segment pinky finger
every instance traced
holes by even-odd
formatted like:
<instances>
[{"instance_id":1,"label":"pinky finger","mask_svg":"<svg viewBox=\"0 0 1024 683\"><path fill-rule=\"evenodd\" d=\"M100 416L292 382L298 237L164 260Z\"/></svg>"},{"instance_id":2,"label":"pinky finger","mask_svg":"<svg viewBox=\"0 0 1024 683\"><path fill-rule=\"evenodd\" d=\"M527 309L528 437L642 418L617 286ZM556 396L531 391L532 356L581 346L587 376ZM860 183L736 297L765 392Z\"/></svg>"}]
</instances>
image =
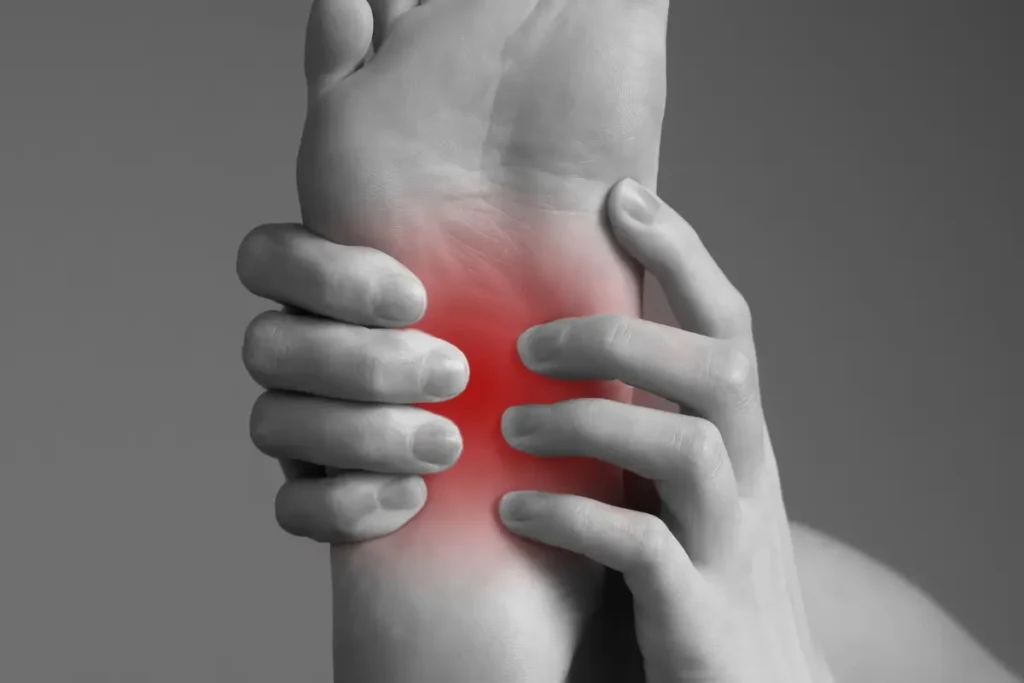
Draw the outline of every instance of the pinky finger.
<instances>
[{"instance_id":1,"label":"pinky finger","mask_svg":"<svg viewBox=\"0 0 1024 683\"><path fill-rule=\"evenodd\" d=\"M314 478L300 478L286 481L279 490L275 502L275 510L278 523L283 530L293 535L324 543L343 544L366 541L390 534L402 527L421 510L426 500L426 485L418 475L404 477L362 472L346 472L336 477Z\"/></svg>"},{"instance_id":2,"label":"pinky finger","mask_svg":"<svg viewBox=\"0 0 1024 683\"><path fill-rule=\"evenodd\" d=\"M680 543L660 518L646 513L620 508L580 496L529 491L518 491L504 495L499 506L500 515L507 528L518 535L552 546L575 552L622 573L636 600L651 605L664 605L665 601L689 603L702 579Z\"/></svg>"}]
</instances>

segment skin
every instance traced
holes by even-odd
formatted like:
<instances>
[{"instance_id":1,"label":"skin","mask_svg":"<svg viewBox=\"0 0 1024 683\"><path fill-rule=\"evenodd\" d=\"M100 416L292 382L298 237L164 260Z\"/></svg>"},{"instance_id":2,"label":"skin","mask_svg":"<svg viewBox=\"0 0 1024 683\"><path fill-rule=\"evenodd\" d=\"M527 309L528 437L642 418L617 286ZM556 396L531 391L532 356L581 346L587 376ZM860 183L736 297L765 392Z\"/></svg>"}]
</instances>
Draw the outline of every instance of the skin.
<instances>
[{"instance_id":1,"label":"skin","mask_svg":"<svg viewBox=\"0 0 1024 683\"><path fill-rule=\"evenodd\" d=\"M405 265L431 293L430 315L453 316L472 296L478 321L490 317L489 302L500 294L499 315L515 315L552 303L553 311L535 317L546 319L595 313L635 315L640 309L641 274L598 220L607 188L624 173L652 185L656 180L665 94L665 34L668 3L663 0L431 0L420 4L355 0L314 1L306 36L307 111L297 158L297 185L303 226L331 242L377 250ZM502 478L546 483L539 466L520 454L517 466L491 468L492 475L456 487L459 470L430 480L431 500L418 518L389 535L356 545L334 545L330 550L336 667L346 667L352 680L402 681L414 677L423 683L486 679L500 683L558 683L566 677L587 619L599 603L604 568L589 559L521 540L502 527L496 513ZM323 361L294 384L274 384L274 402L304 413L306 402L294 393L317 395L350 373L369 375L384 389L380 404L410 404L402 378L434 372L411 352L422 329L390 337L405 361L393 374L377 363L349 363L340 350L353 337L385 343L376 330L349 329L344 339L316 320L310 335L337 338ZM517 454L496 439L487 444L462 423L468 463L511 461ZM448 330L430 326L434 349L465 370L473 339L453 343ZM614 498L610 484L588 476L561 480L587 497ZM400 510L424 494L422 480L412 478L386 498ZM365 395L349 395L347 413L386 415ZM406 406L404 424L442 423L425 406ZM285 345L283 320L265 319L257 333ZM514 350L515 336L531 323L506 320L499 344ZM355 506L366 504L375 483L365 475L348 481L362 493ZM459 393L466 380L455 371L441 399ZM270 380L289 375L267 358ZM467 653L458 659L442 654L456 648ZM546 463L548 473L566 463ZM402 658L386 655L402 646Z\"/></svg>"},{"instance_id":2,"label":"skin","mask_svg":"<svg viewBox=\"0 0 1024 683\"><path fill-rule=\"evenodd\" d=\"M567 448L654 479L662 510L628 510L580 498L544 497L533 521L507 522L511 531L618 569L633 593L637 636L627 642L606 628L604 653L639 645L649 679L741 680L752 670L787 680L827 680L799 598L790 536L756 388L756 362L745 305L708 259L695 259L693 231L628 236L620 222L614 238L595 228L608 187L625 173L654 189L664 96L664 34L668 5L665 1L607 0L532 2L436 0L425 2L317 0L307 32L308 113L297 164L303 224L334 248L296 228L267 228L239 256L239 274L253 291L291 307L255 320L247 334L243 358L253 377L268 390L253 410L253 440L261 449L288 462L289 481L278 496L278 519L293 532L332 542L338 680L523 680L562 680L568 653L587 648L577 637L586 602L550 590L584 583L583 564L552 566L520 561L528 555L502 540L512 582L489 589L487 574L451 582L447 572L391 573L419 566L437 550L413 529L426 493L422 477L446 468L415 459L414 433L429 424L452 431L442 418L413 405L453 397L465 387L467 363L457 347L421 331L396 329L422 315L426 294L407 266L417 252L431 253L432 265L461 278L496 267L477 245L496 245L525 256L539 285L554 293L565 277L592 278L594 297L577 308L609 313L567 321L565 356L578 352L583 364L540 367L530 361L533 343L519 343L523 363L551 376L612 375L677 401L687 409L671 418L642 407L579 401L562 408L561 433L516 446L558 458ZM651 269L678 301L686 335L633 322L637 274L623 250ZM445 357L448 384L429 393L421 381ZM636 443L615 445L637 420L651 422L652 434L632 433ZM441 650L482 634L489 636L452 659ZM604 436L586 433L586 425L618 423L622 428ZM452 622L455 641L428 625L439 619ZM448 553L445 569L458 570L464 557ZM518 416L510 412L503 421L508 441ZM622 622L611 613L595 617L598 626ZM411 641L389 639L404 630L421 634ZM674 253L686 263L673 267L663 259ZM452 436L449 457L458 456L458 436ZM611 343L572 347L589 339ZM432 307L458 304L438 297Z\"/></svg>"},{"instance_id":3,"label":"skin","mask_svg":"<svg viewBox=\"0 0 1024 683\"><path fill-rule=\"evenodd\" d=\"M510 529L525 536L586 555L622 573L633 600L599 611L601 650L612 653L595 668L607 672L639 650L645 671L588 680L707 681L1020 681L993 658L927 596L896 573L826 535L787 521L771 446L758 402L749 310L688 224L660 200L652 223L642 228L629 214L630 182L625 180L610 191L608 212L617 240L662 282L682 329L642 321L601 316L562 320L526 332L518 347L525 363L539 372L563 377L621 377L690 409L677 412L597 401L518 407L506 412L501 429L510 443L541 458L579 453L611 462L656 482L661 514L614 508L582 498L532 493L507 496L502 509ZM287 532L325 542L351 544L394 530L416 515L418 508L399 513L382 505L358 511L349 501L362 492L445 469L421 465L393 445L407 442L415 422L406 406L380 404L363 409L336 400L308 397L312 410L295 412L267 394L258 399L252 415L252 437L259 450L280 459L290 477L277 496L277 520ZM252 293L333 321L339 336L316 340L302 315L274 314L277 344L269 349L259 316L247 330L243 356L255 379L267 385L266 359L296 378L321 363L324 354L343 352L355 359L372 358L400 373L410 359L386 352L388 345L343 335L355 320L384 336L402 332L373 313L376 285L403 277L409 289L391 289L395 305L410 301L410 325L425 311L426 295L402 265L378 252L328 243L296 225L263 225L248 235L239 249L238 276ZM540 364L530 356L539 339L551 332L561 339L556 358ZM328 393L386 399L350 377L334 384ZM423 335L410 354L421 362L439 342ZM412 401L423 398L414 373L409 373L405 391ZM524 501L530 513L516 521L510 503ZM632 608L633 634L617 628L628 619L622 608ZM325 478L325 469L370 471ZM741 438L751 423L764 440ZM525 421L533 425L530 437L514 435Z\"/></svg>"},{"instance_id":4,"label":"skin","mask_svg":"<svg viewBox=\"0 0 1024 683\"><path fill-rule=\"evenodd\" d=\"M598 400L510 408L503 417L503 436L517 448L545 458L580 454L606 461L654 482L660 503L660 515L618 508L581 497L530 492L509 493L502 499L502 516L510 529L538 541L577 552L621 573L633 596L636 634L649 683L693 681L831 681L810 634L800 594L776 464L760 406L749 309L686 224L674 213L660 222L661 203L634 183L615 187L611 225L622 246L659 279L677 319L699 321L687 331L637 319L594 317L556 321L527 331L520 339L520 353L529 368L545 374L578 378L616 378L687 408L691 415Z\"/></svg>"}]
</instances>

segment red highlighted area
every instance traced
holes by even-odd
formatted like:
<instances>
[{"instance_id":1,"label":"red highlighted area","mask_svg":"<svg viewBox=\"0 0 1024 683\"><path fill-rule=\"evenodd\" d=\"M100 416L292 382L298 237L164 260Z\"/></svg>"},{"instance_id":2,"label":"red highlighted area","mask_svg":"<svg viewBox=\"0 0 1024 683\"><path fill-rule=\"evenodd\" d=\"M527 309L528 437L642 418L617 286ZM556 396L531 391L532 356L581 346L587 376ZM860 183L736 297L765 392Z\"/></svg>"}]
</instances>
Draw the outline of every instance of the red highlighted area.
<instances>
[{"instance_id":1,"label":"red highlighted area","mask_svg":"<svg viewBox=\"0 0 1024 683\"><path fill-rule=\"evenodd\" d=\"M497 503L505 492L524 489L577 494L618 505L622 502L622 472L617 468L586 457L553 458L525 454L510 447L500 432L501 417L506 408L520 404L548 404L576 398L597 397L630 402L632 389L618 382L553 379L526 369L516 350L517 339L528 327L557 319L612 312L636 315L639 307L639 280L603 237L600 225L579 226L574 232L563 224L553 239L550 231L509 230L497 235L476 233L447 238L440 249L435 245L430 255L401 258L425 285L428 295L428 311L416 328L456 345L468 359L471 377L464 392L452 400L419 406L453 420L461 430L464 446L460 459L449 471L425 477L429 493L425 509L407 525L409 533L464 542L479 550L493 540L506 547L511 536L497 518Z\"/></svg>"},{"instance_id":2,"label":"red highlighted area","mask_svg":"<svg viewBox=\"0 0 1024 683\"><path fill-rule=\"evenodd\" d=\"M522 364L516 349L517 338L528 327L560 317L557 311L540 310L526 316L512 291L502 298L492 298L488 306L437 304L417 328L455 344L466 355L470 366L470 381L464 392L448 402L420 406L453 420L461 430L464 446L460 460L448 471L427 477L428 503L416 523L423 526L437 524L471 533L474 529L489 528L500 496L511 490L529 489L585 495L615 504L621 496L621 470L592 459L539 457L519 452L507 444L500 431L501 414L510 406L520 404L548 404L581 397L600 397L628 401L630 389L619 383L603 381L577 381L553 379L530 371ZM432 300L457 301L459 284L435 283L429 291Z\"/></svg>"}]
</instances>

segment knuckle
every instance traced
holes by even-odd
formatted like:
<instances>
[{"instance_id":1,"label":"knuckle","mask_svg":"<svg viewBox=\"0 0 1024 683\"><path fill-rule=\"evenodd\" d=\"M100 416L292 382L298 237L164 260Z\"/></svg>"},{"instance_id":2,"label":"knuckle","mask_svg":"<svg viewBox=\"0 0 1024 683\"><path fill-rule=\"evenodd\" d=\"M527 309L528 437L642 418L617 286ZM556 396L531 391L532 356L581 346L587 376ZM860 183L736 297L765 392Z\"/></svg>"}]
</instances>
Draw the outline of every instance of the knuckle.
<instances>
[{"instance_id":1,"label":"knuckle","mask_svg":"<svg viewBox=\"0 0 1024 683\"><path fill-rule=\"evenodd\" d=\"M694 425L694 430L691 439L689 457L694 474L699 481L706 481L714 478L726 461L726 454L723 436L718 428L711 421L699 420Z\"/></svg>"},{"instance_id":2,"label":"knuckle","mask_svg":"<svg viewBox=\"0 0 1024 683\"><path fill-rule=\"evenodd\" d=\"M722 350L712 355L710 371L711 379L715 391L722 400L732 405L744 404L750 400L756 391L756 367L753 359L747 352L732 346L727 346Z\"/></svg>"},{"instance_id":3,"label":"knuckle","mask_svg":"<svg viewBox=\"0 0 1024 683\"><path fill-rule=\"evenodd\" d=\"M374 396L379 396L387 394L391 384L389 363L387 363L377 347L365 349L354 363L353 370L357 384L363 390Z\"/></svg>"},{"instance_id":4,"label":"knuckle","mask_svg":"<svg viewBox=\"0 0 1024 683\"><path fill-rule=\"evenodd\" d=\"M281 486L275 499L275 515L278 525L290 534L320 542L348 542L356 536L361 522L366 514L367 507L350 487L343 485L319 486L309 486L308 482L290 481Z\"/></svg>"},{"instance_id":5,"label":"knuckle","mask_svg":"<svg viewBox=\"0 0 1024 683\"><path fill-rule=\"evenodd\" d=\"M325 510L328 523L331 528L340 531L343 535L350 536L354 535L358 530L360 523L376 506L369 502L369 496L363 491L359 491L354 487L342 485L330 488L326 493Z\"/></svg>"},{"instance_id":6,"label":"knuckle","mask_svg":"<svg viewBox=\"0 0 1024 683\"><path fill-rule=\"evenodd\" d=\"M601 349L614 358L623 355L629 347L633 333L633 326L630 317L618 314L608 314L599 317L597 335Z\"/></svg>"},{"instance_id":7,"label":"knuckle","mask_svg":"<svg viewBox=\"0 0 1024 683\"><path fill-rule=\"evenodd\" d=\"M562 424L571 425L577 430L588 431L601 420L599 402L593 399L571 399L562 404L563 420L559 420Z\"/></svg>"},{"instance_id":8,"label":"knuckle","mask_svg":"<svg viewBox=\"0 0 1024 683\"><path fill-rule=\"evenodd\" d=\"M594 526L594 520L591 508L588 504L586 500L574 497L558 497L548 501L556 515L573 521L575 526L579 527L583 533L580 535L586 535L586 532Z\"/></svg>"},{"instance_id":9,"label":"knuckle","mask_svg":"<svg viewBox=\"0 0 1024 683\"><path fill-rule=\"evenodd\" d=\"M310 258L304 266L302 289L309 290L302 295L306 302L305 306L339 321L353 321L360 316L371 313L374 301L375 289L372 274L372 251L357 247L348 247L340 254L331 254L331 258Z\"/></svg>"},{"instance_id":10,"label":"knuckle","mask_svg":"<svg viewBox=\"0 0 1024 683\"><path fill-rule=\"evenodd\" d=\"M368 330L357 339L349 349L352 360L346 375L346 380L350 379L357 391L382 399L394 400L404 403L426 384L439 358L449 356L446 352L438 349L433 338L418 330Z\"/></svg>"},{"instance_id":11,"label":"knuckle","mask_svg":"<svg viewBox=\"0 0 1024 683\"><path fill-rule=\"evenodd\" d=\"M393 410L384 409L365 414L370 419L363 419L363 415L347 416L346 419L336 421L334 429L336 442L342 446L352 467L359 469L370 469L374 471L390 471L400 456L402 442L410 437L411 432Z\"/></svg>"},{"instance_id":12,"label":"knuckle","mask_svg":"<svg viewBox=\"0 0 1024 683\"><path fill-rule=\"evenodd\" d=\"M410 413L415 410L406 406L386 406L373 410L372 419L364 420L350 420L351 429L358 433L357 440L364 448L371 449L378 444L402 440L415 433L414 425L416 420Z\"/></svg>"},{"instance_id":13,"label":"knuckle","mask_svg":"<svg viewBox=\"0 0 1024 683\"><path fill-rule=\"evenodd\" d=\"M671 433L672 463L670 475L684 481L704 481L714 476L717 469L722 465L725 455L724 441L718 428L710 421L699 419L685 421Z\"/></svg>"},{"instance_id":14,"label":"knuckle","mask_svg":"<svg viewBox=\"0 0 1024 683\"><path fill-rule=\"evenodd\" d=\"M661 518L646 514L641 516L636 533L637 550L633 570L648 573L658 572L663 567L666 555L675 539L672 533Z\"/></svg>"},{"instance_id":15,"label":"knuckle","mask_svg":"<svg viewBox=\"0 0 1024 683\"><path fill-rule=\"evenodd\" d=\"M735 292L733 301L727 308L726 321L732 329L738 330L742 332L748 332L752 327L752 312L748 301L739 292Z\"/></svg>"},{"instance_id":16,"label":"knuckle","mask_svg":"<svg viewBox=\"0 0 1024 683\"><path fill-rule=\"evenodd\" d=\"M329 269L321 268L310 265L306 267L302 277L302 288L295 288L301 295L302 301L296 302L303 307L315 311L326 311L333 310L334 299L338 290L338 285Z\"/></svg>"},{"instance_id":17,"label":"knuckle","mask_svg":"<svg viewBox=\"0 0 1024 683\"><path fill-rule=\"evenodd\" d=\"M554 516L559 517L568 522L567 527L575 537L574 542L578 544L582 544L599 530L600 522L595 513L593 504L584 499L560 497L551 503L554 509Z\"/></svg>"},{"instance_id":18,"label":"knuckle","mask_svg":"<svg viewBox=\"0 0 1024 683\"><path fill-rule=\"evenodd\" d=\"M673 474L678 474L680 470L686 470L683 466L693 450L694 435L689 427L684 423L673 428L668 434L667 445L669 446L669 450L671 465L670 469Z\"/></svg>"},{"instance_id":19,"label":"knuckle","mask_svg":"<svg viewBox=\"0 0 1024 683\"><path fill-rule=\"evenodd\" d=\"M283 317L280 313L267 311L254 318L246 329L243 346L243 363L253 377L258 380L272 377L279 372L281 365L288 353L290 344Z\"/></svg>"}]
</instances>

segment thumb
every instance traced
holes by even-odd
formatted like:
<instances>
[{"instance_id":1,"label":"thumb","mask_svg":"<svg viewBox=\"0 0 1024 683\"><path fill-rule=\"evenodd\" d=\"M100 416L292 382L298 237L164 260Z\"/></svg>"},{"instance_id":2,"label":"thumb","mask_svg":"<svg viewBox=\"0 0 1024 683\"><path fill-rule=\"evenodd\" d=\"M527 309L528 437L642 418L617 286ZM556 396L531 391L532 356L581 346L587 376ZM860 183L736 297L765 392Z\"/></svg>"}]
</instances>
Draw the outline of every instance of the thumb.
<instances>
[{"instance_id":1,"label":"thumb","mask_svg":"<svg viewBox=\"0 0 1024 683\"><path fill-rule=\"evenodd\" d=\"M306 78L311 96L317 96L327 87L354 72L370 49L373 32L373 14L367 0L314 0L307 25L304 64Z\"/></svg>"}]
</instances>

